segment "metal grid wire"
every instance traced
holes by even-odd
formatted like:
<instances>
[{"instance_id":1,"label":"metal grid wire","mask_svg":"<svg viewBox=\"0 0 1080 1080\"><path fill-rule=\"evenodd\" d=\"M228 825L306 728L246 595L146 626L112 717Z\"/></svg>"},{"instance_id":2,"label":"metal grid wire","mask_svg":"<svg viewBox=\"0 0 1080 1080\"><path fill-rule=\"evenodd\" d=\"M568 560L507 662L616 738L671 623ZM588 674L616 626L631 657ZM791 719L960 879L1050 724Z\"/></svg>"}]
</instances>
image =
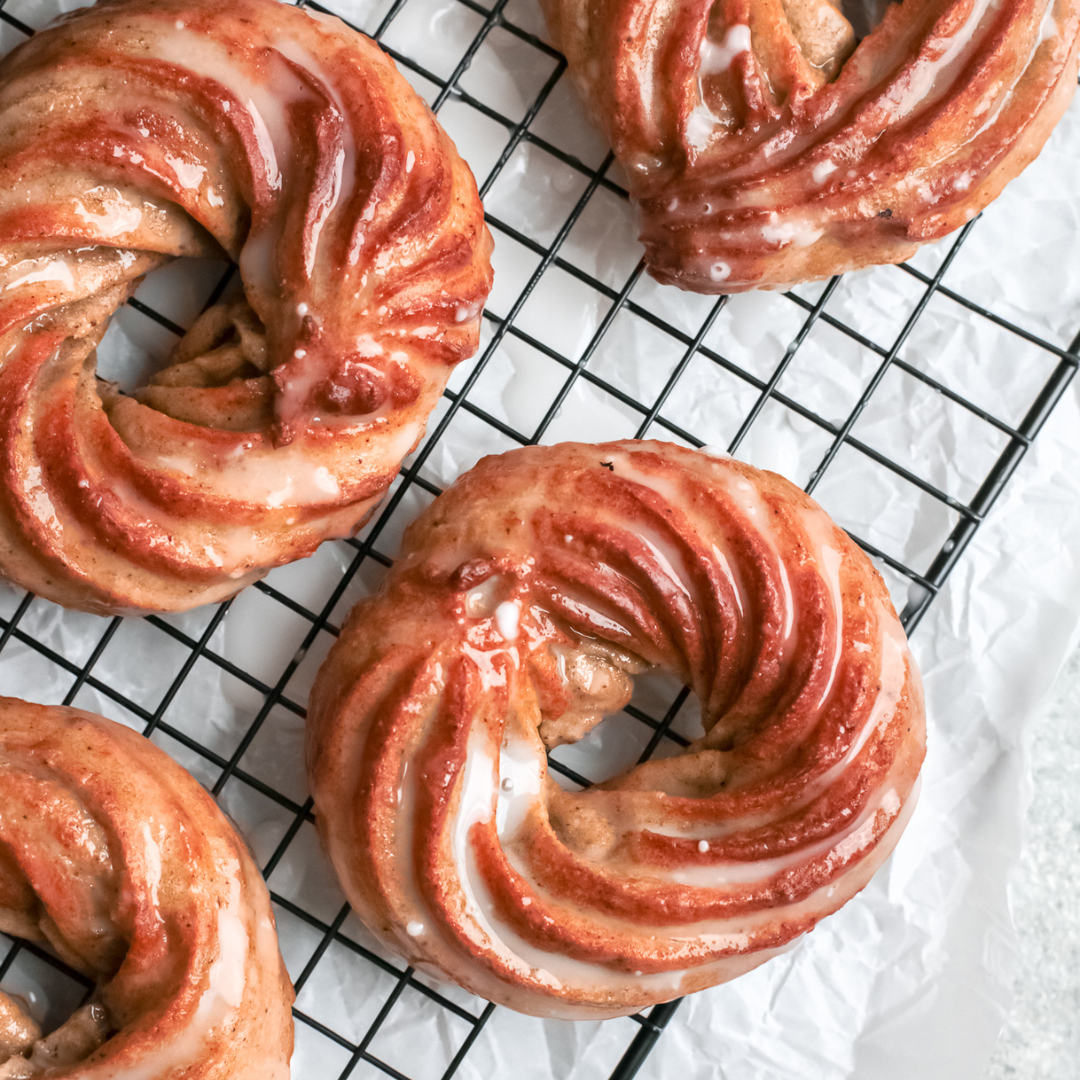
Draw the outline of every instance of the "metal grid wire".
<instances>
[{"instance_id":1,"label":"metal grid wire","mask_svg":"<svg viewBox=\"0 0 1080 1080\"><path fill-rule=\"evenodd\" d=\"M56 609L30 595L12 595L0 619L0 651L15 649L66 685L62 703L94 703L164 745L199 777L242 823L261 822L249 833L270 885L287 959L297 987L297 1040L339 1077L385 1075L413 1080L453 1076L487 1026L495 1007L431 982L374 947L337 896L281 887L276 870L313 856L311 801L302 784L268 780L262 741L269 728L301 729L307 683L353 599L378 583L404 523L440 490L439 454L452 440L488 449L559 439L561 411L582 387L625 418L624 436L665 438L699 447L707 439L683 418L678 388L693 365L696 381L745 404L724 431L727 451L739 455L767 410L780 406L812 432L821 448L817 463L801 481L813 493L827 475L851 475L852 452L865 468L888 471L932 508L948 510L948 532L918 565L856 535L883 571L895 596L907 597L902 622L914 631L1076 372L1078 338L1063 349L953 291L942 281L977 221L917 265L888 269L896 300L896 328L889 340L877 340L830 310L841 279L771 298L767 317L792 326L786 349L763 368L745 362L719 324L727 298L703 298L686 308L671 306L665 291L642 276L617 167L571 105L563 58L544 41L532 0L499 0L490 8L475 0L377 0L371 3L340 2L308 6L336 14L379 41L448 127L476 172L496 242L497 282L477 359L461 366L420 444L371 524L354 540L325 545L318 557L317 601L291 587L287 571L277 571L238 600L183 616L125 620L66 615L82 636L56 632ZM930 304L944 302L1042 356L1046 367L1019 422L1003 420L901 352ZM978 487L964 499L860 438L857 424L897 371L964 411L990 447ZM785 390L785 377L811 335L825 328L865 354L857 389L839 414ZM626 1080L636 1072L679 1007L675 1001L629 1019L607 1021L619 1032L593 1074ZM644 761L666 741L686 746L687 730L679 726L688 691L671 688L638 696L625 712L641 725L634 754ZM237 285L231 267L181 316L168 312L167 290L143 291L128 304L144 338L174 339L197 312ZM49 970L51 1009L62 1016L90 991L87 981L33 943L4 941L0 981L19 963ZM288 656L264 657L221 647L231 606L257 604L264 624L287 629ZM410 1073L380 1052L380 1032L415 1022L418 1035L434 1019L454 1033L443 1056L428 1057ZM311 991L330 956L355 969L370 1001L348 1003L361 1021L336 1022ZM0 0L0 51L6 51L70 4L31 0ZM213 709L205 688L227 681L244 700L242 729L210 736L181 717ZM628 334L653 341L661 375L631 386L604 358ZM170 657L143 694L117 689L116 655L144 656L151 640L154 654ZM527 408L499 409L497 389L522 372L506 359L512 344L544 377L529 384ZM611 259L574 241L575 229L588 217L617 221ZM545 330L555 323L573 321L584 296L596 314L577 348ZM573 755L551 763L568 784L589 784Z\"/></svg>"}]
</instances>

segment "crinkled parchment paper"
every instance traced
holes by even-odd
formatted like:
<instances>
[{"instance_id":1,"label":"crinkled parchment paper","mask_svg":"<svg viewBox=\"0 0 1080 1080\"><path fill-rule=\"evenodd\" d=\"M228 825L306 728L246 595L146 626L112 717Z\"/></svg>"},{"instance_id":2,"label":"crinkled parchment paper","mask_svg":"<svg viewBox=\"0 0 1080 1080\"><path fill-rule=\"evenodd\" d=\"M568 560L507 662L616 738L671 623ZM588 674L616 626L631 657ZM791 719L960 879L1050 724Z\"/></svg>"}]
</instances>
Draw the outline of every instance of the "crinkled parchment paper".
<instances>
[{"instance_id":1,"label":"crinkled parchment paper","mask_svg":"<svg viewBox=\"0 0 1080 1080\"><path fill-rule=\"evenodd\" d=\"M929 747L919 807L893 858L865 891L786 954L740 980L686 1000L643 1068L641 1076L898 1080L981 1077L1009 1003L1014 941L1004 890L1021 845L1023 731L1076 636L1080 594L1080 401L1074 385L1068 392L913 637L927 692ZM1080 326L1080 112L1075 105L1038 161L988 210L944 274L944 286L1063 348ZM1057 361L1053 355L940 294L930 300L899 357L1008 423L1018 424ZM972 497L1008 436L895 367L855 427L856 438L962 501ZM922 572L958 521L956 512L858 451L845 447L814 494L853 533ZM632 1020L589 1023L544 1022L497 1009L456 1074L462 1078L607 1077L636 1029ZM101 649L107 621L34 601L19 629L79 665L101 648L92 676L152 711L178 673L189 651L142 620L126 620ZM779 385L781 393L834 421L845 417L881 358L822 319L816 324ZM259 691L205 659L198 660L164 714L167 722L227 759L264 700ZM298 1008L355 1042L361 1038L397 981L336 944L327 951L300 993ZM245 592L209 642L214 652L273 687L310 624L254 590ZM707 335L706 344L754 374L768 378L806 314L779 294L733 297ZM439 1076L469 1030L464 1022L407 988L368 1049L418 1079ZM525 432L536 426L567 372L519 340L505 338L469 398ZM874 343L890 347L925 291L921 282L894 267L845 277L824 310ZM693 359L661 412L707 443L727 445L758 392L708 361ZM589 368L642 401L659 394L682 349L646 323L619 315ZM579 354L607 311L608 302L561 271L551 270L517 320L569 357ZM830 441L820 428L775 401L767 405L737 455L805 484ZM602 191L570 235L562 254L602 279L620 285L639 256L628 209ZM580 187L558 167L525 158L511 162L489 199L495 217L526 214L538 229ZM341 906L341 894L307 824L269 877L271 888L329 923ZM240 767L298 802L304 799L301 720L275 706ZM543 441L632 435L639 419L615 398L579 379ZM0 692L56 703L72 688L75 677L15 636L0 653ZM445 485L483 454L509 446L503 436L462 411L425 464L424 476ZM288 812L234 778L220 798L265 863L292 821ZM275 588L318 611L353 554L335 542L308 561L270 575ZM103 350L102 367L127 378L147 356L163 358L171 340L128 309L120 314ZM631 297L674 325L693 333L712 304L641 280ZM199 268L148 281L143 296L189 322L206 294ZM299 1080L338 1074L349 1053L300 1023L293 1074ZM504 316L535 263L497 234L495 313ZM295 978L321 939L317 930L279 910L283 952ZM444 117L482 178L492 159L490 140L467 128L451 102ZM612 720L592 742L613 760L628 756L640 735L632 721ZM312 646L284 693L301 705L330 639L324 632ZM22 956L3 983L43 1003L46 972ZM73 701L140 728L139 719L91 685L82 684ZM210 785L219 768L160 731L153 737ZM401 528L429 497L413 490L378 542L392 556ZM333 613L337 624L353 600L376 585L382 570L370 562ZM924 274L936 274L952 245L948 240L915 259ZM212 613L200 611L168 620L198 638ZM567 126L584 123L569 95L561 95L555 112ZM909 598L908 580L886 571L898 609ZM352 917L343 932L379 952ZM482 1006L453 987L445 993L475 1014ZM22 594L3 590L0 614L11 615ZM596 148L587 132L578 153L586 159ZM813 302L821 285L798 290ZM353 1076L377 1075L362 1061Z\"/></svg>"}]
</instances>

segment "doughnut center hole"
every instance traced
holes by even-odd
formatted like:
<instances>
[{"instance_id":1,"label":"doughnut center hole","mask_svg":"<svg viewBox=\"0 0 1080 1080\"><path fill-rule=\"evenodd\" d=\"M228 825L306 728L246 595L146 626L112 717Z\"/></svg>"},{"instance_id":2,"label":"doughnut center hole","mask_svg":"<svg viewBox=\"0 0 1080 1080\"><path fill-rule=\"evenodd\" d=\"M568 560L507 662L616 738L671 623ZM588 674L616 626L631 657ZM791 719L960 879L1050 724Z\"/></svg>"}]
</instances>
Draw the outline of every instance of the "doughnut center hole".
<instances>
[{"instance_id":1,"label":"doughnut center hole","mask_svg":"<svg viewBox=\"0 0 1080 1080\"><path fill-rule=\"evenodd\" d=\"M633 675L633 697L627 707L602 716L579 738L555 747L549 751L550 774L564 790L577 791L588 785L604 782L629 772L647 755L649 760L675 756L683 752L686 744L703 735L698 699L693 694L682 695L682 682L675 676L657 668ZM657 738L658 725L663 731ZM686 698L675 707L681 696Z\"/></svg>"},{"instance_id":2,"label":"doughnut center hole","mask_svg":"<svg viewBox=\"0 0 1080 1080\"><path fill-rule=\"evenodd\" d=\"M14 998L16 1003L45 1033L54 1030L62 1025L80 1006L90 991L90 986L65 972L52 958L43 958L24 948L20 939L11 939L5 936L2 940L6 953L9 948L18 948L14 961L0 983L0 991ZM40 951L48 953L47 949L39 945Z\"/></svg>"},{"instance_id":3,"label":"doughnut center hole","mask_svg":"<svg viewBox=\"0 0 1080 1080\"><path fill-rule=\"evenodd\" d=\"M860 41L867 36L880 25L884 18L886 11L891 4L900 0L841 0L840 5L841 12L850 23L855 33L856 40Z\"/></svg>"},{"instance_id":4,"label":"doughnut center hole","mask_svg":"<svg viewBox=\"0 0 1080 1080\"><path fill-rule=\"evenodd\" d=\"M206 428L237 432L265 433L273 427L275 387L269 368L265 329L245 298L236 266L214 259L180 258L148 274L133 297L114 316L98 350L97 363L100 396L108 413L126 397L173 419Z\"/></svg>"},{"instance_id":5,"label":"doughnut center hole","mask_svg":"<svg viewBox=\"0 0 1080 1080\"><path fill-rule=\"evenodd\" d=\"M100 378L117 384L124 393L130 395L144 386L167 365L176 345L196 321L208 303L220 292L220 300L233 301L244 296L238 268L222 260L203 258L177 258L148 274L142 281L132 299L115 313L97 351L97 373Z\"/></svg>"},{"instance_id":6,"label":"doughnut center hole","mask_svg":"<svg viewBox=\"0 0 1080 1080\"><path fill-rule=\"evenodd\" d=\"M92 980L66 968L46 943L39 943L31 950L20 941L4 935L0 941L16 952L0 984L0 1075L9 1075L4 1070L5 1060L15 1067L14 1077L26 1075L19 1067L20 1059L24 1059L36 1075L83 1061L113 1034L105 1009L91 1001L95 986Z\"/></svg>"},{"instance_id":7,"label":"doughnut center hole","mask_svg":"<svg viewBox=\"0 0 1080 1080\"><path fill-rule=\"evenodd\" d=\"M788 30L808 64L827 83L835 80L860 41L871 33L883 21L888 4L899 0L781 0ZM735 90L730 66L738 52L751 47L748 27L740 25L729 26L719 5L712 8L708 32L708 49L702 53L703 95L709 108L722 123L732 122L726 98ZM717 81L723 89L717 93Z\"/></svg>"}]
</instances>

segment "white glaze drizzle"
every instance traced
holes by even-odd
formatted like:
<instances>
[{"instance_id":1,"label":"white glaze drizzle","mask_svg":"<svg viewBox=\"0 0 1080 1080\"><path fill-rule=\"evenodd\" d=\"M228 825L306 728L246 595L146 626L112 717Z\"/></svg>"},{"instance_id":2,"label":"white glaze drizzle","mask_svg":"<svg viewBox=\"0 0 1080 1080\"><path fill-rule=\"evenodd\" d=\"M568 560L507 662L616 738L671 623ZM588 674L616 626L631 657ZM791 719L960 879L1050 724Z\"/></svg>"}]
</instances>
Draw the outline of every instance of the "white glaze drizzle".
<instances>
[{"instance_id":1,"label":"white glaze drizzle","mask_svg":"<svg viewBox=\"0 0 1080 1080\"><path fill-rule=\"evenodd\" d=\"M524 822L530 808L541 794L547 769L544 748L538 736L534 734L531 738L506 738L502 744L499 760L500 781L496 797L496 830L504 847L513 841Z\"/></svg>"},{"instance_id":2,"label":"white glaze drizzle","mask_svg":"<svg viewBox=\"0 0 1080 1080\"><path fill-rule=\"evenodd\" d=\"M200 1060L213 1033L223 1031L232 1021L242 1002L246 985L249 940L246 919L249 908L244 902L239 860L229 859L221 864L219 869L228 886L228 899L217 911L217 955L204 975L205 983L197 1005L185 1024L160 1045L142 1055L136 1063L130 1066L102 1062L94 1069L95 1080L144 1080L149 1076L161 1076L180 1071Z\"/></svg>"},{"instance_id":3,"label":"white glaze drizzle","mask_svg":"<svg viewBox=\"0 0 1080 1080\"><path fill-rule=\"evenodd\" d=\"M798 248L809 247L824 234L824 229L813 225L804 219L790 217L782 218L775 210L769 214L769 222L760 228L762 237L769 243L782 247L790 245Z\"/></svg>"},{"instance_id":4,"label":"white glaze drizzle","mask_svg":"<svg viewBox=\"0 0 1080 1080\"><path fill-rule=\"evenodd\" d=\"M883 810L892 818L901 804L894 788L877 793L858 817L836 833L812 845L796 848L786 855L749 862L728 862L695 866L684 866L661 875L665 880L690 887L713 888L762 882L786 873L797 866L812 863L823 863L827 870L840 864L872 843L877 811Z\"/></svg>"},{"instance_id":5,"label":"white glaze drizzle","mask_svg":"<svg viewBox=\"0 0 1080 1080\"><path fill-rule=\"evenodd\" d=\"M506 641L514 641L518 636L521 611L520 603L516 601L505 601L496 608L495 619L499 632Z\"/></svg>"},{"instance_id":6,"label":"white glaze drizzle","mask_svg":"<svg viewBox=\"0 0 1080 1080\"><path fill-rule=\"evenodd\" d=\"M751 31L748 24L735 24L728 27L723 42L718 44L710 40L707 36L703 38L699 51L700 61L699 76L709 76L719 74L728 71L737 56L751 49Z\"/></svg>"}]
</instances>

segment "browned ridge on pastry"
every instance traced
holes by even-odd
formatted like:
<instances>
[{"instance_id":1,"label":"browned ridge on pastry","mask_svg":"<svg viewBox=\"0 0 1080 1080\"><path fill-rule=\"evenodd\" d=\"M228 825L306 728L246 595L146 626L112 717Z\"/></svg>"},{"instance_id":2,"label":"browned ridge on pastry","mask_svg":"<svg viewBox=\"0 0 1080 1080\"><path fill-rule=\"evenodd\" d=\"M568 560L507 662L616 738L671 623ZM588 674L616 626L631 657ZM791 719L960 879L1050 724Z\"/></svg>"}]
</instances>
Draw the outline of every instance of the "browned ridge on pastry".
<instances>
[{"instance_id":1,"label":"browned ridge on pastry","mask_svg":"<svg viewBox=\"0 0 1080 1080\"><path fill-rule=\"evenodd\" d=\"M892 849L913 807L925 731L920 682L886 589L866 557L807 496L778 475L664 443L630 442L527 448L484 460L433 503L407 531L401 555L378 594L355 608L317 678L309 711L308 764L319 830L356 912L381 939L416 965L520 1011L567 1018L616 1016L730 979L770 958L861 889ZM548 772L546 750L578 739L629 701L634 674L653 668L676 674L697 694L705 732L677 756L648 761L586 791L564 791Z\"/></svg>"},{"instance_id":2,"label":"browned ridge on pastry","mask_svg":"<svg viewBox=\"0 0 1080 1080\"><path fill-rule=\"evenodd\" d=\"M0 930L7 934L47 943L63 961L98 983L88 1002L57 1030L44 1036L16 1000L0 993L0 1077L11 1080L42 1076L89 1080L288 1080L293 1041L292 988L279 952L268 891L245 846L211 798L189 774L145 738L102 717L69 708L49 708L0 697Z\"/></svg>"},{"instance_id":3,"label":"browned ridge on pastry","mask_svg":"<svg viewBox=\"0 0 1080 1080\"><path fill-rule=\"evenodd\" d=\"M336 19L270 0L109 0L43 30L0 64L0 567L9 579L68 606L101 612L184 609L229 596L282 563L311 554L324 538L350 536L372 510L419 439L454 364L477 349L481 309L491 285L490 246L474 179L432 114L375 44ZM95 349L112 315L147 271L175 256L227 256L238 262L247 299L212 309L180 343L166 367L131 397L95 377Z\"/></svg>"},{"instance_id":4,"label":"browned ridge on pastry","mask_svg":"<svg viewBox=\"0 0 1080 1080\"><path fill-rule=\"evenodd\" d=\"M1038 153L1077 85L1078 0L906 0L888 5L882 22L859 43L837 0L539 0L583 100L626 170L650 273L662 282L703 293L733 293L756 287L779 287L878 263L899 262L975 217Z\"/></svg>"}]
</instances>

